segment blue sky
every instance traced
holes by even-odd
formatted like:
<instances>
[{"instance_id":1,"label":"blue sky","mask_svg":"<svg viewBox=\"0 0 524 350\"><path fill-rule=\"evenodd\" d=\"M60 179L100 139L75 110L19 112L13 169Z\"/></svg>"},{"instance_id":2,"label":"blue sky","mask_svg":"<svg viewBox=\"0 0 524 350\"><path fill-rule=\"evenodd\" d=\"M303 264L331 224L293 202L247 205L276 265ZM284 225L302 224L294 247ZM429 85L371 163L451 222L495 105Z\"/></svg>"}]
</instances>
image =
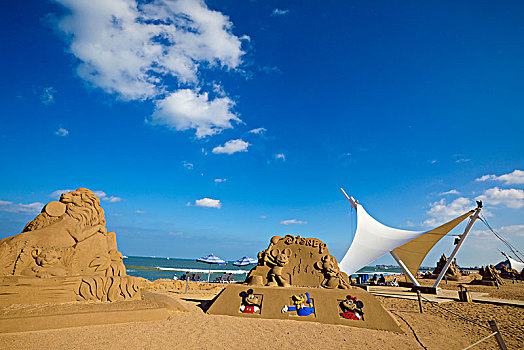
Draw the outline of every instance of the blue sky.
<instances>
[{"instance_id":1,"label":"blue sky","mask_svg":"<svg viewBox=\"0 0 524 350\"><path fill-rule=\"evenodd\" d=\"M192 258L212 253L232 260L265 249L271 235L297 234L323 239L339 260L351 241L349 205L338 189L343 187L377 219L390 226L416 230L428 229L475 207L474 199L483 199L489 223L521 250L524 242L524 84L524 5L519 2L500 2L312 1L145 1L124 0L83 2L72 0L18 2L9 0L2 2L0 28L2 56L0 152L0 238L16 234L49 201L58 199L60 191L86 187L100 194L109 229L117 233L119 249L127 255L164 256ZM479 221L458 257L462 265L498 263L502 246ZM449 255L453 247L451 237L443 240L425 261L432 266L443 251ZM376 263L394 263L389 256Z\"/></svg>"}]
</instances>

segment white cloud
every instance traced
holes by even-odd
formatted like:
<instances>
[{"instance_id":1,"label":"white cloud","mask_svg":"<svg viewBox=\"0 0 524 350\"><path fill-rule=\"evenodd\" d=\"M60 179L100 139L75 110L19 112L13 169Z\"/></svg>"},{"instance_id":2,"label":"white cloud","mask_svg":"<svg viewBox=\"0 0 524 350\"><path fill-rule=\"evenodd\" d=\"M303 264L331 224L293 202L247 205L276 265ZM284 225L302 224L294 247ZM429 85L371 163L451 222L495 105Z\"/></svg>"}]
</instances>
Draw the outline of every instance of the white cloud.
<instances>
[{"instance_id":1,"label":"white cloud","mask_svg":"<svg viewBox=\"0 0 524 350\"><path fill-rule=\"evenodd\" d=\"M267 216L265 215L260 215L259 218L263 219L267 219Z\"/></svg>"},{"instance_id":2,"label":"white cloud","mask_svg":"<svg viewBox=\"0 0 524 350\"><path fill-rule=\"evenodd\" d=\"M195 206L204 207L221 209L221 204L220 200L213 199L207 198L202 198L204 199L195 200Z\"/></svg>"},{"instance_id":3,"label":"white cloud","mask_svg":"<svg viewBox=\"0 0 524 350\"><path fill-rule=\"evenodd\" d=\"M509 208L513 208L517 209L524 206L524 191L517 189L502 189L495 187L485 191L483 195L478 196L476 199L481 200L487 205L503 205Z\"/></svg>"},{"instance_id":4,"label":"white cloud","mask_svg":"<svg viewBox=\"0 0 524 350\"><path fill-rule=\"evenodd\" d=\"M437 162L437 160L435 159L428 161L432 164L438 163Z\"/></svg>"},{"instance_id":5,"label":"white cloud","mask_svg":"<svg viewBox=\"0 0 524 350\"><path fill-rule=\"evenodd\" d=\"M4 201L0 200L0 211L13 213L30 214L35 214L40 212L44 205L43 203L37 202L26 204L18 203L16 204L10 201Z\"/></svg>"},{"instance_id":6,"label":"white cloud","mask_svg":"<svg viewBox=\"0 0 524 350\"><path fill-rule=\"evenodd\" d=\"M121 197L111 196L110 197L106 197L102 198L104 200L112 203L121 201L122 199Z\"/></svg>"},{"instance_id":7,"label":"white cloud","mask_svg":"<svg viewBox=\"0 0 524 350\"><path fill-rule=\"evenodd\" d=\"M462 159L458 159L454 162L459 163L470 162L471 160L472 159L460 158Z\"/></svg>"},{"instance_id":8,"label":"white cloud","mask_svg":"<svg viewBox=\"0 0 524 350\"><path fill-rule=\"evenodd\" d=\"M450 190L445 192L440 193L440 196L455 194L457 195L461 193L455 189Z\"/></svg>"},{"instance_id":9,"label":"white cloud","mask_svg":"<svg viewBox=\"0 0 524 350\"><path fill-rule=\"evenodd\" d=\"M224 129L233 128L232 121L241 122L237 115L231 112L231 110L235 103L227 97L220 97L210 101L207 93L199 94L191 89L182 89L168 95L163 99L155 102L155 110L150 119L151 124L156 125L162 125L180 131L191 129L195 129L197 138L209 136L219 133Z\"/></svg>"},{"instance_id":10,"label":"white cloud","mask_svg":"<svg viewBox=\"0 0 524 350\"><path fill-rule=\"evenodd\" d=\"M427 215L430 217L421 224L429 227L435 226L441 224L445 221L450 219L461 215L472 209L474 203L469 199L464 197L460 197L447 204L445 197L436 202L430 203L430 209L426 211Z\"/></svg>"},{"instance_id":11,"label":"white cloud","mask_svg":"<svg viewBox=\"0 0 524 350\"><path fill-rule=\"evenodd\" d=\"M51 193L49 196L53 198L58 198L62 195L60 194L67 193L73 191L72 189L66 189L64 190L57 190Z\"/></svg>"},{"instance_id":12,"label":"white cloud","mask_svg":"<svg viewBox=\"0 0 524 350\"><path fill-rule=\"evenodd\" d=\"M183 167L187 169L188 170L192 170L194 168L194 164L186 161L183 161L182 163Z\"/></svg>"},{"instance_id":13,"label":"white cloud","mask_svg":"<svg viewBox=\"0 0 524 350\"><path fill-rule=\"evenodd\" d=\"M139 210L135 210L135 213L140 214L144 214L147 212L145 211Z\"/></svg>"},{"instance_id":14,"label":"white cloud","mask_svg":"<svg viewBox=\"0 0 524 350\"><path fill-rule=\"evenodd\" d=\"M67 36L70 53L78 59L77 74L84 80L108 93L117 95L121 100L155 100L156 108L151 121L178 130L196 129L197 137L211 135L231 126L230 120L240 121L230 110L235 104L227 97L209 99L207 94L198 92L198 87L205 86L200 79L202 69L223 68L227 70L236 69L242 64L242 41L250 38L246 36L238 37L232 34L232 24L227 16L220 12L209 9L203 0L154 1L137 4L136 0L93 0L89 1L69 0L55 0L68 9L68 14L59 19L56 27ZM215 83L214 91L223 91Z\"/></svg>"},{"instance_id":15,"label":"white cloud","mask_svg":"<svg viewBox=\"0 0 524 350\"><path fill-rule=\"evenodd\" d=\"M272 13L272 16L283 16L288 14L289 12L289 10L287 9L284 10L282 9L275 8Z\"/></svg>"},{"instance_id":16,"label":"white cloud","mask_svg":"<svg viewBox=\"0 0 524 350\"><path fill-rule=\"evenodd\" d=\"M267 130L266 128L260 127L261 128L256 128L249 131L249 133L258 134L262 134L266 132Z\"/></svg>"},{"instance_id":17,"label":"white cloud","mask_svg":"<svg viewBox=\"0 0 524 350\"><path fill-rule=\"evenodd\" d=\"M488 180L501 181L508 185L517 184L524 184L524 171L516 169L512 172L507 174L499 175L501 176L491 175L485 175L481 177L476 179L476 181L486 181Z\"/></svg>"},{"instance_id":18,"label":"white cloud","mask_svg":"<svg viewBox=\"0 0 524 350\"><path fill-rule=\"evenodd\" d=\"M214 180L215 183L220 183L225 182L228 180L226 179L217 178L215 179Z\"/></svg>"},{"instance_id":19,"label":"white cloud","mask_svg":"<svg viewBox=\"0 0 524 350\"><path fill-rule=\"evenodd\" d=\"M60 127L59 128L56 132L55 130L55 135L65 137L63 136L67 136L69 133L69 131L64 128Z\"/></svg>"},{"instance_id":20,"label":"white cloud","mask_svg":"<svg viewBox=\"0 0 524 350\"><path fill-rule=\"evenodd\" d=\"M283 161L284 162L286 161L286 157L285 154L281 153L277 154L275 154L275 159L279 159Z\"/></svg>"},{"instance_id":21,"label":"white cloud","mask_svg":"<svg viewBox=\"0 0 524 350\"><path fill-rule=\"evenodd\" d=\"M284 220L279 223L283 225L296 224L308 224L306 223L308 222L295 219L291 219L287 220Z\"/></svg>"},{"instance_id":22,"label":"white cloud","mask_svg":"<svg viewBox=\"0 0 524 350\"><path fill-rule=\"evenodd\" d=\"M52 87L45 87L47 88L43 88L41 93L39 97L42 103L46 105L48 105L52 103L54 103L54 95L56 92L56 90Z\"/></svg>"},{"instance_id":23,"label":"white cloud","mask_svg":"<svg viewBox=\"0 0 524 350\"><path fill-rule=\"evenodd\" d=\"M181 236L184 234L181 232L169 232L168 235L173 236Z\"/></svg>"},{"instance_id":24,"label":"white cloud","mask_svg":"<svg viewBox=\"0 0 524 350\"><path fill-rule=\"evenodd\" d=\"M521 225L517 225L503 226L496 230L496 231L504 237L524 237L524 226L522 223ZM493 233L489 230L476 230L472 231L472 235L483 237L492 237L493 239L497 239Z\"/></svg>"},{"instance_id":25,"label":"white cloud","mask_svg":"<svg viewBox=\"0 0 524 350\"><path fill-rule=\"evenodd\" d=\"M250 144L240 139L234 139L236 140L231 140L226 142L223 146L218 146L214 148L213 147L212 153L219 154L232 154L238 152L247 152L248 148Z\"/></svg>"}]
</instances>

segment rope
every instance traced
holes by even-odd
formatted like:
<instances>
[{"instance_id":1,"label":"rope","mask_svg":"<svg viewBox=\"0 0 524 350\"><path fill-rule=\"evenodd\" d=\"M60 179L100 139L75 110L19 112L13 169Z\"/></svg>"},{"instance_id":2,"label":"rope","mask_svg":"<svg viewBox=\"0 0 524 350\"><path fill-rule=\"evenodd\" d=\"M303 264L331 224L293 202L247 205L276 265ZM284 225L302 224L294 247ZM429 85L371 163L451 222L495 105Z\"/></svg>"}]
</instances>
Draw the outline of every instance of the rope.
<instances>
[{"instance_id":1,"label":"rope","mask_svg":"<svg viewBox=\"0 0 524 350\"><path fill-rule=\"evenodd\" d=\"M497 238L503 242L520 261L524 263L523 259L516 253L522 254L505 239L497 232L490 226L486 219L482 214L480 219Z\"/></svg>"},{"instance_id":2,"label":"rope","mask_svg":"<svg viewBox=\"0 0 524 350\"><path fill-rule=\"evenodd\" d=\"M423 349L427 350L427 347L423 345L419 338L418 337L415 331L407 321L401 316L396 312L393 310L388 310L391 312L401 319L405 322L412 332L416 340L421 346Z\"/></svg>"},{"instance_id":3,"label":"rope","mask_svg":"<svg viewBox=\"0 0 524 350\"><path fill-rule=\"evenodd\" d=\"M469 346L463 349L464 350L470 349L471 348L477 345L491 337L497 334L499 332L495 332L493 333Z\"/></svg>"},{"instance_id":4,"label":"rope","mask_svg":"<svg viewBox=\"0 0 524 350\"><path fill-rule=\"evenodd\" d=\"M491 330L491 328L487 327L476 322L463 316L456 313L450 310L444 308L437 303L429 300L427 299L423 296L421 296L421 298L435 306L436 306L454 315L472 323L476 325L486 329Z\"/></svg>"}]
</instances>

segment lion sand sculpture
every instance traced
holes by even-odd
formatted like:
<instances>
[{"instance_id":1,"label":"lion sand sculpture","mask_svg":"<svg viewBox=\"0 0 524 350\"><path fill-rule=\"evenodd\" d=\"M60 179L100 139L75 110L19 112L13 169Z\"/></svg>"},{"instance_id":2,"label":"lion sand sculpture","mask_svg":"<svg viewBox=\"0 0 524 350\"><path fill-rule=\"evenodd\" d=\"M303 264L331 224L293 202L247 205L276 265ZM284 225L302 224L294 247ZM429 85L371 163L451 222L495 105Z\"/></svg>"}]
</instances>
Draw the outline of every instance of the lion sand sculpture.
<instances>
[{"instance_id":1,"label":"lion sand sculpture","mask_svg":"<svg viewBox=\"0 0 524 350\"><path fill-rule=\"evenodd\" d=\"M140 298L138 280L131 276L127 277L122 254L117 250L116 233L107 231L104 211L101 207L99 198L89 189L81 188L74 191L62 194L59 201L53 201L44 206L41 213L33 220L29 222L19 234L0 240L0 290L7 293L0 293L0 305L18 302L31 303L46 301L94 300L107 301L126 300Z\"/></svg>"}]
</instances>

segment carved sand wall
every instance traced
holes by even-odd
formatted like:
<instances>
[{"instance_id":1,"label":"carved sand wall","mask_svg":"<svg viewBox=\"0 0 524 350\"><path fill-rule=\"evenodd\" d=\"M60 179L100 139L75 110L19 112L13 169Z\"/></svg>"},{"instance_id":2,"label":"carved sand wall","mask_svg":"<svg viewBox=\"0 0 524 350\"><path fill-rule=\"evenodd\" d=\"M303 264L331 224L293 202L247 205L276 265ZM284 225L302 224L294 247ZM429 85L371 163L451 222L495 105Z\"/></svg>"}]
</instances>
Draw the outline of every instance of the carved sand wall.
<instances>
[{"instance_id":1,"label":"carved sand wall","mask_svg":"<svg viewBox=\"0 0 524 350\"><path fill-rule=\"evenodd\" d=\"M38 302L38 293L31 297L32 293L23 288L32 288L42 284L38 279L51 279L43 284L51 286L55 284L55 290L62 288L73 291L77 300L92 300L109 301L133 299L140 296L138 284L133 277L127 276L122 255L117 248L116 233L107 231L105 226L106 222L99 198L91 190L80 188L74 191L62 194L59 201L53 201L44 206L41 213L33 220L29 222L19 234L0 240L0 276L5 276L0 283L0 289L13 289L26 296L24 302ZM57 301L61 301L59 295L70 295L65 291L57 293ZM31 278L15 278L15 276L26 276Z\"/></svg>"},{"instance_id":2,"label":"carved sand wall","mask_svg":"<svg viewBox=\"0 0 524 350\"><path fill-rule=\"evenodd\" d=\"M272 237L268 248L258 254L258 265L252 269L246 279L247 283L252 286L275 286L288 287L292 286L311 287L320 287L328 289L350 289L350 282L348 276L339 270L337 261L329 252L326 244L315 238L304 238L299 236L287 235L283 237L276 236Z\"/></svg>"}]
</instances>

